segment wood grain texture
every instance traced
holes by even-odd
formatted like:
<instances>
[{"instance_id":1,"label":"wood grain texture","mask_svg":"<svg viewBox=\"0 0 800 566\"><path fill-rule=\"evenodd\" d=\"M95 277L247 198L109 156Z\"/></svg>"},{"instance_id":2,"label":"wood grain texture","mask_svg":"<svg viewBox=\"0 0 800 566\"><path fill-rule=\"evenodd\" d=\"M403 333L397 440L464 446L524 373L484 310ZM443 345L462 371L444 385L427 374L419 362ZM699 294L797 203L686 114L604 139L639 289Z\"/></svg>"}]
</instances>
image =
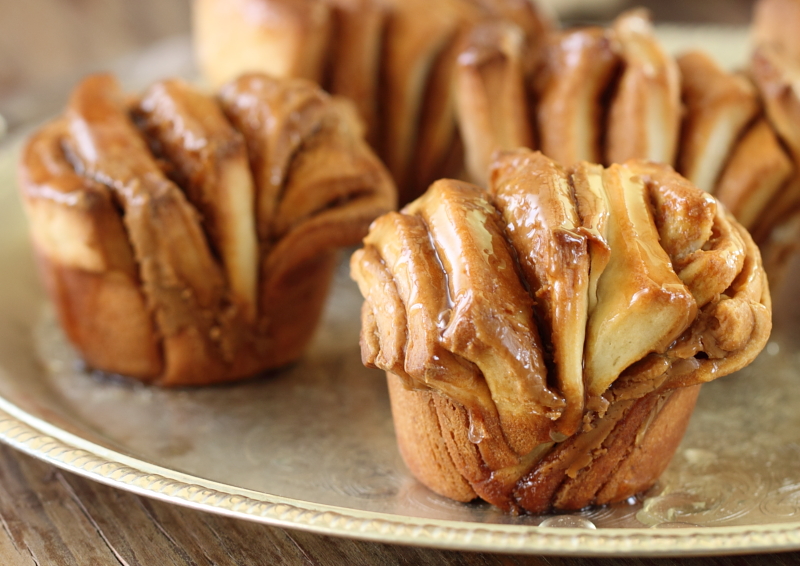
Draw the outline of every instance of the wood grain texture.
<instances>
[{"instance_id":1,"label":"wood grain texture","mask_svg":"<svg viewBox=\"0 0 800 566\"><path fill-rule=\"evenodd\" d=\"M800 553L751 556L674 559L633 558L619 559L545 557L459 552L366 542L282 529L197 511L141 497L78 477L0 445L0 562L3 566L86 565L109 565L140 566L159 565L224 566L273 564L327 566L342 565L444 565L483 566L518 565L541 566L694 566L754 564L786 565L800 563Z\"/></svg>"}]
</instances>

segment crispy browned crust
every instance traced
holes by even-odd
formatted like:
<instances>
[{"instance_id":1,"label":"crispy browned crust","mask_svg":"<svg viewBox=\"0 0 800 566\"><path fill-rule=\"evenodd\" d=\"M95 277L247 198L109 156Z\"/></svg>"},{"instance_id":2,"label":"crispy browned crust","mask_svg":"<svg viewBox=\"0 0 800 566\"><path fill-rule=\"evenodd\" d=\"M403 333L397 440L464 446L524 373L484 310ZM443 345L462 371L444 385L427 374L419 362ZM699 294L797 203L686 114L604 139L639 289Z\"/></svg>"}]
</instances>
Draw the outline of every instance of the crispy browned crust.
<instances>
[{"instance_id":1,"label":"crispy browned crust","mask_svg":"<svg viewBox=\"0 0 800 566\"><path fill-rule=\"evenodd\" d=\"M597 493L594 503L600 505L624 500L632 495L650 488L667 467L681 440L689 423L700 389L700 385L674 390L667 399L645 431L644 438L640 441L638 429L633 443L628 444L629 452L621 461L618 468Z\"/></svg>"},{"instance_id":2,"label":"crispy browned crust","mask_svg":"<svg viewBox=\"0 0 800 566\"><path fill-rule=\"evenodd\" d=\"M398 447L405 463L415 477L433 491L459 501L467 502L478 497L455 465L446 445L446 436L441 429L434 400L436 394L426 391L416 391L406 388L400 378L388 372L387 379Z\"/></svg>"},{"instance_id":3,"label":"crispy browned crust","mask_svg":"<svg viewBox=\"0 0 800 566\"><path fill-rule=\"evenodd\" d=\"M69 340L80 352L89 367L102 368L108 372L139 378L148 381L153 379L162 369L161 355L154 336L153 325L137 281L120 272L98 273L53 261L47 253L36 248L37 263L44 285L55 307L59 321Z\"/></svg>"},{"instance_id":4,"label":"crispy browned crust","mask_svg":"<svg viewBox=\"0 0 800 566\"><path fill-rule=\"evenodd\" d=\"M552 358L551 382L556 383L566 402L566 408L558 420L556 433L567 436L574 434L580 425L584 409L584 357L583 346L586 328L590 263L589 238L580 231L581 223L576 206L565 205L575 198L566 171L541 153L508 152L516 158L498 160L491 172L492 195L505 223L509 228L508 239L513 247L530 291L536 299L534 307L537 318L548 330L546 338ZM530 198L535 198L538 204L537 213L532 215L527 205ZM527 185L528 190L520 192L519 187ZM583 300L574 300L577 295Z\"/></svg>"},{"instance_id":5,"label":"crispy browned crust","mask_svg":"<svg viewBox=\"0 0 800 566\"><path fill-rule=\"evenodd\" d=\"M295 361L307 346L320 315L336 263L338 248L357 243L375 217L395 207L394 187L386 171L361 137L362 130L353 109L302 80L279 80L251 74L226 89L221 103L181 81L158 82L131 110L113 77L99 74L88 78L77 87L66 115L37 133L24 149L20 166L20 187L31 222L31 231L45 283L69 338L92 368L128 375L167 386L198 385L239 379ZM227 115L249 127L240 133L228 121Z\"/></svg>"},{"instance_id":6,"label":"crispy browned crust","mask_svg":"<svg viewBox=\"0 0 800 566\"><path fill-rule=\"evenodd\" d=\"M21 168L19 178L25 208L28 215L38 266L47 291L53 302L60 322L70 340L83 354L88 364L149 381L163 371L163 361L152 317L141 289L133 253L122 221L107 187L76 174L67 160L59 141L66 131L66 122L59 120L46 126L31 138L26 148L27 167Z\"/></svg>"},{"instance_id":7,"label":"crispy browned crust","mask_svg":"<svg viewBox=\"0 0 800 566\"><path fill-rule=\"evenodd\" d=\"M592 431L579 434L555 447L537 466L518 482L514 495L521 506L531 512L542 513L554 508L562 510L577 510L593 504L605 504L623 500L651 487L669 463L685 431L700 388L696 386L675 392L652 393L626 406L618 420L608 423L608 431L603 431L602 438L588 438L602 428L609 416L599 420Z\"/></svg>"}]
</instances>

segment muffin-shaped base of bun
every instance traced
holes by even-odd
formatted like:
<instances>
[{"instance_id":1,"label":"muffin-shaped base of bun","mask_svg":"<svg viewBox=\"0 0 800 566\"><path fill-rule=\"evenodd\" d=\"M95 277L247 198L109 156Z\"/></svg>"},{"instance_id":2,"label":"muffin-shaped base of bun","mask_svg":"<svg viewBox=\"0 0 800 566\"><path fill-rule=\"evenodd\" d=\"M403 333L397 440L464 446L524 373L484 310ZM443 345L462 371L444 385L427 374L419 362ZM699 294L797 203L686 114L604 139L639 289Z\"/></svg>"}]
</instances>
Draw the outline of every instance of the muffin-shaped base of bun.
<instances>
[{"instance_id":1,"label":"muffin-shaped base of bun","mask_svg":"<svg viewBox=\"0 0 800 566\"><path fill-rule=\"evenodd\" d=\"M34 253L39 272L47 293L54 305L60 323L67 337L90 368L101 368L108 373L119 374L146 380L160 372L162 367L161 354L154 338L154 329L146 308L145 300L136 281L120 271L108 272L95 272L62 263L35 246Z\"/></svg>"},{"instance_id":2,"label":"muffin-shaped base of bun","mask_svg":"<svg viewBox=\"0 0 800 566\"><path fill-rule=\"evenodd\" d=\"M300 264L281 278L275 287L274 300L265 310L267 314L264 333L267 338L265 342L265 349L258 352L257 363L264 364L257 371L280 367L298 360L305 351L317 328L340 256L337 251L325 253L312 258Z\"/></svg>"},{"instance_id":3,"label":"muffin-shaped base of bun","mask_svg":"<svg viewBox=\"0 0 800 566\"><path fill-rule=\"evenodd\" d=\"M617 411L609 409L605 418L595 420L589 429L579 433L562 442L537 447L535 459L513 469L496 471L488 481L499 480L490 488L479 495L486 500L487 493L495 493L497 498L488 502L508 510L542 513L552 510L576 510L592 505L622 501L653 486L672 458L685 432L700 389L698 385L669 391L653 392ZM462 452L479 449L469 439L469 418L464 408L434 391L407 389L399 376L386 372L399 450L409 470L422 483L434 492L458 501L467 502L480 497L460 472L455 460L462 458ZM455 454L452 443L459 444ZM442 402L450 407L442 411ZM461 419L453 418L452 409Z\"/></svg>"},{"instance_id":4,"label":"muffin-shaped base of bun","mask_svg":"<svg viewBox=\"0 0 800 566\"><path fill-rule=\"evenodd\" d=\"M256 333L243 338L234 356L208 364L202 352L195 351L191 337L185 334L199 331L191 326L170 338L169 361L158 345L145 301L137 285L119 272L97 273L59 263L40 251L35 250L38 267L47 291L53 301L59 321L69 340L76 348L88 367L168 386L194 386L242 379L292 363L301 357L316 330L340 255L336 252L328 252L309 259L285 275L272 287L270 295L274 300L265 306L261 325ZM172 372L170 382L159 381L165 362L183 369L179 372Z\"/></svg>"}]
</instances>

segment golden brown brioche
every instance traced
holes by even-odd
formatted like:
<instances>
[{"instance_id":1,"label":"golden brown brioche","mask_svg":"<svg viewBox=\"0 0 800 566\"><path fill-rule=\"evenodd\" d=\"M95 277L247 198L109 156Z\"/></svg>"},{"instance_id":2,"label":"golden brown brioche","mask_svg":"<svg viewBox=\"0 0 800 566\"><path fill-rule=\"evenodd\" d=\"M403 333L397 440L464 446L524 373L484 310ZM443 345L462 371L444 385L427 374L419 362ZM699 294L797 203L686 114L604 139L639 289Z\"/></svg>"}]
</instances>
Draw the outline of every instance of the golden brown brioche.
<instances>
[{"instance_id":1,"label":"golden brown brioche","mask_svg":"<svg viewBox=\"0 0 800 566\"><path fill-rule=\"evenodd\" d=\"M717 183L714 195L727 206L730 211L747 230L754 231L758 230L757 224L766 214L768 205L785 186L795 169L790 158L783 149L776 134L764 118L758 118L746 131L733 149Z\"/></svg>"},{"instance_id":2,"label":"golden brown brioche","mask_svg":"<svg viewBox=\"0 0 800 566\"><path fill-rule=\"evenodd\" d=\"M61 322L70 340L83 354L88 364L99 367L108 367L109 371L143 378L161 373L163 365L154 326L140 284L139 274L131 245L111 192L108 187L76 173L66 156L60 140L67 134L67 122L62 118L44 127L29 140L25 153L26 166L20 170L20 184L24 189L24 200L31 226L30 230L40 269L47 290L61 316ZM105 325L115 328L116 336L109 333Z\"/></svg>"},{"instance_id":3,"label":"golden brown brioche","mask_svg":"<svg viewBox=\"0 0 800 566\"><path fill-rule=\"evenodd\" d=\"M460 67L457 113L470 180L485 187L487 179L480 165L491 162L493 152L514 146L537 147L546 155L568 166L580 161L622 163L631 158L643 158L669 164L700 188L718 196L751 232L764 253L766 266L775 281L800 238L800 185L796 172L800 163L800 108L794 86L800 69L792 30L800 26L800 11L795 0L764 0L756 6L755 47L749 74L728 72L697 50L674 59L658 43L645 10L624 12L607 28L582 28L550 32L533 65L520 58L521 49L509 33L482 33L478 45L492 65ZM474 43L461 49L463 60L476 61ZM795 25L780 21L781 6ZM528 85L528 96L514 90L519 83ZM535 135L528 133L528 117L533 117Z\"/></svg>"},{"instance_id":4,"label":"golden brown brioche","mask_svg":"<svg viewBox=\"0 0 800 566\"><path fill-rule=\"evenodd\" d=\"M483 172L476 165L490 162L493 150L510 149L510 140L499 139L497 132L522 127L528 115L535 116L539 147L544 154L566 165L571 165L580 161L621 163L634 158L673 163L677 153L681 123L680 70L675 60L663 48L654 36L649 14L643 10L631 10L620 15L608 29L593 27L550 32L533 65L525 62L504 66L502 78L494 77L501 85L529 84L532 91L527 97L508 97L508 90L489 83L489 77L460 84L459 99L480 101L480 105L460 105L457 117L462 132L470 132L464 138L469 174L474 183L484 184ZM508 37L486 34L480 47L483 53L508 52ZM492 124L487 124L486 113L482 108L492 109ZM470 47L465 47L461 55L469 61ZM518 100L526 100L527 108L519 108Z\"/></svg>"},{"instance_id":5,"label":"golden brown brioche","mask_svg":"<svg viewBox=\"0 0 800 566\"><path fill-rule=\"evenodd\" d=\"M657 42L646 10L625 11L607 28L557 29L539 15L532 0L444 0L428 4L418 0L202 0L195 3L195 38L202 69L214 83L250 67L283 76L314 77L332 92L352 98L368 127L368 137L398 182L402 204L417 196L437 177L467 178L483 187L488 183L486 172L494 151L523 147L536 148L566 166L582 161L610 164L637 158L668 163L702 189L719 195L722 202L736 208L766 254L768 270L776 275L800 238L800 218L800 182L796 178L800 117L791 107L800 49L795 30L800 26L799 0L758 0L752 21L755 52L749 76L721 69L709 57L695 51L675 59ZM766 140L748 167L743 156L757 138ZM783 171L784 145L794 160L792 172ZM763 116L771 132L754 124Z\"/></svg>"},{"instance_id":6,"label":"golden brown brioche","mask_svg":"<svg viewBox=\"0 0 800 566\"><path fill-rule=\"evenodd\" d=\"M96 75L85 79L74 91L65 114L35 134L24 149L20 165L20 186L30 221L34 246L46 284L68 336L91 367L166 385L195 385L242 378L293 361L301 354L315 327L335 264L336 249L359 241L373 218L394 207L394 188L385 170L363 140L355 112L305 81L278 81L262 75L249 75L225 87L222 103L178 80L157 83L131 105L111 75ZM231 117L247 117L247 130Z\"/></svg>"},{"instance_id":7,"label":"golden brown brioche","mask_svg":"<svg viewBox=\"0 0 800 566\"><path fill-rule=\"evenodd\" d=\"M323 76L333 16L329 3L312 0L231 1L199 0L193 10L193 22L198 63L203 73L214 87L218 87L245 72L257 71L278 77L297 77L319 82Z\"/></svg>"},{"instance_id":8,"label":"golden brown brioche","mask_svg":"<svg viewBox=\"0 0 800 566\"><path fill-rule=\"evenodd\" d=\"M407 201L410 195L412 172L409 168L415 156L415 146L421 135L421 128L426 127L421 118L424 111L426 97L442 111L447 112L442 106L448 103L449 90L448 77L437 77L437 71L449 74L448 60L438 61L459 30L461 17L471 18L469 7L464 13L458 13L459 3L449 1L430 3L419 0L396 0L391 3L392 10L384 38L383 78L386 86L379 94L383 105L380 153L400 188L402 202ZM426 17L420 18L422 11L426 12ZM425 92L431 84L432 92Z\"/></svg>"},{"instance_id":9,"label":"golden brown brioche","mask_svg":"<svg viewBox=\"0 0 800 566\"><path fill-rule=\"evenodd\" d=\"M748 234L714 199L666 166L638 160L605 168L581 162L566 170L539 152L522 149L499 153L491 169L489 192L459 181L441 180L400 212L379 217L351 261L351 273L365 297L361 343L364 364L386 370L400 450L413 473L434 491L464 502L478 496L507 510L575 509L624 499L651 486L668 462L685 429L700 384L743 367L765 346L771 327L770 297L758 249Z\"/></svg>"},{"instance_id":10,"label":"golden brown brioche","mask_svg":"<svg viewBox=\"0 0 800 566\"><path fill-rule=\"evenodd\" d=\"M379 115L379 77L382 37L387 16L387 9L385 5L371 0L331 0L333 15L333 29L328 47L328 76L323 78L329 91L347 98L353 102L366 125L367 139L374 148L377 142ZM329 61L336 61L337 65L331 65Z\"/></svg>"},{"instance_id":11,"label":"golden brown brioche","mask_svg":"<svg viewBox=\"0 0 800 566\"><path fill-rule=\"evenodd\" d=\"M693 387L650 393L635 401L619 402L611 408L605 417L592 423L594 427L590 432L577 435L555 446L519 482L514 494L522 508L534 512L543 512L550 509L577 510L589 504L601 505L621 501L652 486L669 463L686 429L700 388Z\"/></svg>"},{"instance_id":12,"label":"golden brown brioche","mask_svg":"<svg viewBox=\"0 0 800 566\"><path fill-rule=\"evenodd\" d=\"M536 68L547 24L530 0L439 0L427 3L421 0L277 0L203 0L194 4L194 40L199 63L205 77L217 86L246 70L261 71L280 77L302 77L317 80L330 92L352 98L368 127L368 137L391 172L399 188L401 203L418 196L435 178L460 174L463 158L455 118L455 84L462 44L475 26L500 22L514 28L521 44L513 46L515 62L525 76ZM512 147L529 142L528 138L504 140Z\"/></svg>"},{"instance_id":13,"label":"golden brown brioche","mask_svg":"<svg viewBox=\"0 0 800 566\"><path fill-rule=\"evenodd\" d=\"M751 71L753 79L760 93L768 119L786 145L796 161L800 160L800 99L794 88L794 83L800 71L800 61L791 60L776 46L766 44L760 46L754 51L751 63Z\"/></svg>"},{"instance_id":14,"label":"golden brown brioche","mask_svg":"<svg viewBox=\"0 0 800 566\"><path fill-rule=\"evenodd\" d=\"M255 319L257 307L256 291L258 256L254 209L255 189L249 167L245 138L230 125L215 99L197 91L182 81L166 80L152 86L144 95L136 110L140 123L149 139L159 146L160 155L171 164L170 174L186 192L189 200L201 215L210 246L221 259L231 291L231 297L250 321ZM200 148L196 140L208 140Z\"/></svg>"},{"instance_id":15,"label":"golden brown brioche","mask_svg":"<svg viewBox=\"0 0 800 566\"><path fill-rule=\"evenodd\" d=\"M681 72L682 97L685 109L678 163L678 170L696 186L708 192L712 192L735 143L740 137L744 129L757 115L759 108L756 91L751 82L743 76L729 73L721 69L710 57L699 51L692 51L676 59Z\"/></svg>"},{"instance_id":16,"label":"golden brown brioche","mask_svg":"<svg viewBox=\"0 0 800 566\"><path fill-rule=\"evenodd\" d=\"M597 163L603 160L601 145L602 127L604 117L603 98L620 63L619 55L612 49L610 34L601 28L581 28L552 34L545 53L543 70L539 80L541 84L537 107L537 117L541 151L553 159L568 166L583 161Z\"/></svg>"},{"instance_id":17,"label":"golden brown brioche","mask_svg":"<svg viewBox=\"0 0 800 566\"><path fill-rule=\"evenodd\" d=\"M793 164L792 176L772 199L754 227L754 235L764 250L765 264L770 272L776 275L782 273L788 257L797 249L800 238L800 159L800 99L796 88L797 78L800 69L794 29L800 24L800 11L795 7L785 11L786 22L780 22L776 17L761 17L774 10L775 3L765 2L756 9L755 36L756 46L751 59L750 71L763 103L765 116L791 157Z\"/></svg>"},{"instance_id":18,"label":"golden brown brioche","mask_svg":"<svg viewBox=\"0 0 800 566\"><path fill-rule=\"evenodd\" d=\"M622 59L622 74L610 103L606 135L606 163L621 163L629 159L646 159L662 163L672 164L677 150L681 116L680 91L680 72L673 58L667 54L653 35L649 14L643 10L632 10L621 15L614 21L611 30L613 44Z\"/></svg>"},{"instance_id":19,"label":"golden brown brioche","mask_svg":"<svg viewBox=\"0 0 800 566\"><path fill-rule=\"evenodd\" d=\"M487 175L492 153L497 149L509 149L534 146L533 130L528 111L528 99L525 82L525 39L521 29L507 22L493 22L476 26L467 36L459 57L455 77L455 98L458 115L471 117L459 122L461 136L464 141L464 162L470 177L484 187L488 182Z\"/></svg>"}]
</instances>

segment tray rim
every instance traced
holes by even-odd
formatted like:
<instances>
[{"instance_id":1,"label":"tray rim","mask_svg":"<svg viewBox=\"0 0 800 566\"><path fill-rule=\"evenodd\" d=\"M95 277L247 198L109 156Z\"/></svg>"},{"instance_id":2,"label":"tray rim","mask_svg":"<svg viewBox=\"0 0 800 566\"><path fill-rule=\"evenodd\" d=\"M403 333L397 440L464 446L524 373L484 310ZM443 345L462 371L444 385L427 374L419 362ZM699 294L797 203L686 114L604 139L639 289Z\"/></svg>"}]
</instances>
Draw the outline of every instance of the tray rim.
<instances>
[{"instance_id":1,"label":"tray rim","mask_svg":"<svg viewBox=\"0 0 800 566\"><path fill-rule=\"evenodd\" d=\"M652 557L721 555L800 550L800 521L777 524L669 529L632 528L576 529L430 519L366 511L294 499L246 489L197 477L124 455L81 438L26 412L0 396L0 441L30 456L83 477L139 495L198 510L283 528L297 529L324 535L346 537L375 542L440 548L451 550L544 555L613 557L648 556Z\"/></svg>"}]
</instances>

